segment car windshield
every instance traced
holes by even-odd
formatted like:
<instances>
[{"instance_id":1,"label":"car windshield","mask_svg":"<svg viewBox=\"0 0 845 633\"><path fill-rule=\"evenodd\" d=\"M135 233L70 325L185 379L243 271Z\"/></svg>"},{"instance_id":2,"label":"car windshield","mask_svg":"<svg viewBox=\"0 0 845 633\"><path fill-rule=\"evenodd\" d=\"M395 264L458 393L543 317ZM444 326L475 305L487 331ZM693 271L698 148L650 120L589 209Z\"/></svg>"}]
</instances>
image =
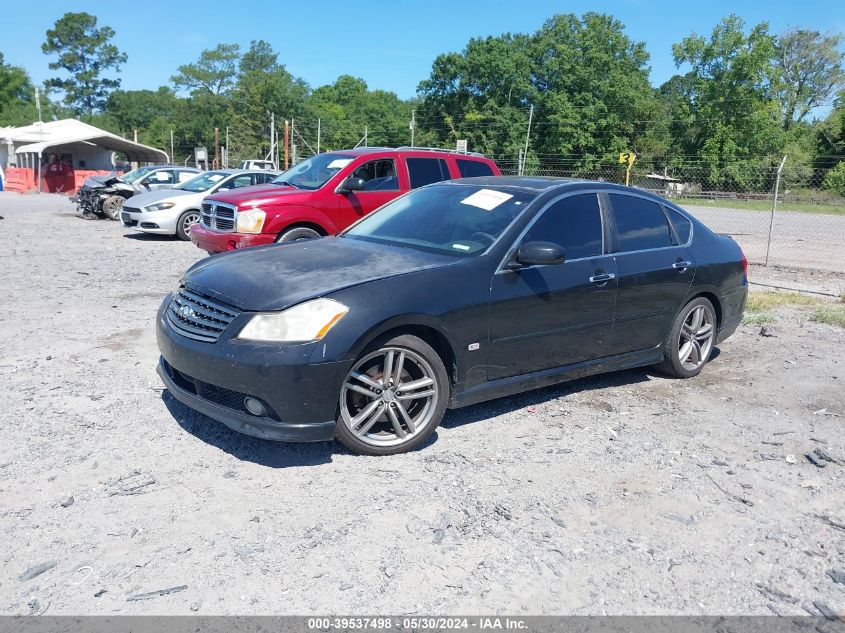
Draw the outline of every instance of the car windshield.
<instances>
[{"instance_id":1,"label":"car windshield","mask_svg":"<svg viewBox=\"0 0 845 633\"><path fill-rule=\"evenodd\" d=\"M147 174L155 169L151 167L142 167L130 171L120 176L120 179L126 182L130 183L134 183L142 178Z\"/></svg>"},{"instance_id":2,"label":"car windshield","mask_svg":"<svg viewBox=\"0 0 845 633\"><path fill-rule=\"evenodd\" d=\"M225 178L229 174L218 172L208 172L199 175L173 188L175 189L192 192L201 192L206 191Z\"/></svg>"},{"instance_id":3,"label":"car windshield","mask_svg":"<svg viewBox=\"0 0 845 633\"><path fill-rule=\"evenodd\" d=\"M312 190L318 189L353 160L354 156L335 153L325 153L313 157L297 164L284 172L271 182L280 185L290 185L301 189Z\"/></svg>"},{"instance_id":4,"label":"car windshield","mask_svg":"<svg viewBox=\"0 0 845 633\"><path fill-rule=\"evenodd\" d=\"M465 185L439 184L418 189L388 204L342 233L342 237L386 244L403 246L420 250L457 256L474 256L486 250L522 212L535 197L533 193L517 190Z\"/></svg>"}]
</instances>

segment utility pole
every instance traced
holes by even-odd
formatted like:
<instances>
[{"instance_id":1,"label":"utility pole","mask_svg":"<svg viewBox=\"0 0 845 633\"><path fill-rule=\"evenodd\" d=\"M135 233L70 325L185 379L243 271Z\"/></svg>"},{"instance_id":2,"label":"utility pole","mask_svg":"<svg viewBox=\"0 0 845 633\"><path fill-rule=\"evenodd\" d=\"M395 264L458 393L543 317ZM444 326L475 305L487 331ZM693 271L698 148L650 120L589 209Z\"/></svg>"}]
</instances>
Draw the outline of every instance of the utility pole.
<instances>
[{"instance_id":1,"label":"utility pole","mask_svg":"<svg viewBox=\"0 0 845 633\"><path fill-rule=\"evenodd\" d=\"M318 154L320 153L321 133L321 119L318 118L317 139L317 145L316 143L317 148L316 153Z\"/></svg>"},{"instance_id":2,"label":"utility pole","mask_svg":"<svg viewBox=\"0 0 845 633\"><path fill-rule=\"evenodd\" d=\"M522 168L520 171L520 176L524 175L524 165L527 160L527 156L529 147L531 126L532 123L534 106L533 107L533 103L530 107L528 125L526 137L525 149L523 155L522 164Z\"/></svg>"},{"instance_id":3,"label":"utility pole","mask_svg":"<svg viewBox=\"0 0 845 633\"><path fill-rule=\"evenodd\" d=\"M174 147L174 132L172 128L170 131L170 147L171 151L170 156L170 160L171 164L175 164Z\"/></svg>"},{"instance_id":4,"label":"utility pole","mask_svg":"<svg viewBox=\"0 0 845 633\"><path fill-rule=\"evenodd\" d=\"M770 220L766 253L765 266L768 266L769 261L769 257L775 214L778 202L778 196L782 173L787 157L785 154L777 170L773 204Z\"/></svg>"},{"instance_id":5,"label":"utility pole","mask_svg":"<svg viewBox=\"0 0 845 633\"><path fill-rule=\"evenodd\" d=\"M289 169L289 121L285 119L284 130L284 160L285 170Z\"/></svg>"},{"instance_id":6,"label":"utility pole","mask_svg":"<svg viewBox=\"0 0 845 633\"><path fill-rule=\"evenodd\" d=\"M214 131L215 157L214 160L214 169L220 169L220 157L219 134L219 128L215 126Z\"/></svg>"},{"instance_id":7,"label":"utility pole","mask_svg":"<svg viewBox=\"0 0 845 633\"><path fill-rule=\"evenodd\" d=\"M364 141L363 145L364 147L368 147L368 127L366 124L365 127Z\"/></svg>"},{"instance_id":8,"label":"utility pole","mask_svg":"<svg viewBox=\"0 0 845 633\"><path fill-rule=\"evenodd\" d=\"M38 117L40 132L41 139L43 142L43 125L41 108L39 88L35 86L35 101Z\"/></svg>"},{"instance_id":9,"label":"utility pole","mask_svg":"<svg viewBox=\"0 0 845 633\"><path fill-rule=\"evenodd\" d=\"M271 112L270 137L270 148L269 157L275 165L278 165L277 157L276 153L275 124L275 114Z\"/></svg>"},{"instance_id":10,"label":"utility pole","mask_svg":"<svg viewBox=\"0 0 845 633\"><path fill-rule=\"evenodd\" d=\"M415 137L415 110L412 110L411 123L410 121L411 141L411 147L414 147Z\"/></svg>"},{"instance_id":11,"label":"utility pole","mask_svg":"<svg viewBox=\"0 0 845 633\"><path fill-rule=\"evenodd\" d=\"M224 164L224 168L228 168L229 146L229 126L226 126L225 135L225 145Z\"/></svg>"}]
</instances>

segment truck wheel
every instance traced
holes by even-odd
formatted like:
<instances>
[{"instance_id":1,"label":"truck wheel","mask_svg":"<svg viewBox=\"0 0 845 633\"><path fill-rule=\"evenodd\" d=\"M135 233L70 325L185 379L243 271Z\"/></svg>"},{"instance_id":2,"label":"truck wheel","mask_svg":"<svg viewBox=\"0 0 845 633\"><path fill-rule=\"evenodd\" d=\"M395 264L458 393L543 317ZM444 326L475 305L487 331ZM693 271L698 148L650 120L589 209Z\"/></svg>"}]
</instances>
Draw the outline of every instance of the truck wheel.
<instances>
[{"instance_id":1,"label":"truck wheel","mask_svg":"<svg viewBox=\"0 0 845 633\"><path fill-rule=\"evenodd\" d=\"M125 201L124 197L117 195L111 195L102 202L102 212L111 220L118 220L120 217L120 212Z\"/></svg>"},{"instance_id":2,"label":"truck wheel","mask_svg":"<svg viewBox=\"0 0 845 633\"><path fill-rule=\"evenodd\" d=\"M301 227L292 227L285 230L278 235L276 239L276 243L300 241L314 239L322 237L320 233L312 228L299 226Z\"/></svg>"}]
</instances>

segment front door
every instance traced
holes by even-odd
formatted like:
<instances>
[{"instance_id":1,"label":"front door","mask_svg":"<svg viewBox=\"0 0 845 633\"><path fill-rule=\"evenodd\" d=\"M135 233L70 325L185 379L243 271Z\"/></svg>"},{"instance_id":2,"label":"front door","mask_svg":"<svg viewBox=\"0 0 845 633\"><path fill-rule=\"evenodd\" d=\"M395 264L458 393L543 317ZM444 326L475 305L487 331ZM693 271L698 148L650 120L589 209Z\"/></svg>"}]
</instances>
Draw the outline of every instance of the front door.
<instances>
[{"instance_id":1,"label":"front door","mask_svg":"<svg viewBox=\"0 0 845 633\"><path fill-rule=\"evenodd\" d=\"M501 270L494 275L491 287L488 379L493 380L567 365L606 356L612 330L616 298L616 268L613 256L604 254L604 235L602 215L596 193L563 196L552 202L544 209L519 242L543 241L557 243L565 249L566 259L561 265L528 266L515 270Z\"/></svg>"},{"instance_id":2,"label":"front door","mask_svg":"<svg viewBox=\"0 0 845 633\"><path fill-rule=\"evenodd\" d=\"M379 159L366 162L353 169L349 177L361 178L366 182L363 189L336 194L338 202L336 221L339 230L342 230L362 217L397 197L401 192L395 161L391 159Z\"/></svg>"},{"instance_id":3,"label":"front door","mask_svg":"<svg viewBox=\"0 0 845 633\"><path fill-rule=\"evenodd\" d=\"M695 263L685 245L680 243L661 205L650 199L635 194L613 193L608 195L616 227L616 257L619 285L614 333L611 345L615 354L652 348L660 344L666 336L676 315L689 291L695 272Z\"/></svg>"}]
</instances>

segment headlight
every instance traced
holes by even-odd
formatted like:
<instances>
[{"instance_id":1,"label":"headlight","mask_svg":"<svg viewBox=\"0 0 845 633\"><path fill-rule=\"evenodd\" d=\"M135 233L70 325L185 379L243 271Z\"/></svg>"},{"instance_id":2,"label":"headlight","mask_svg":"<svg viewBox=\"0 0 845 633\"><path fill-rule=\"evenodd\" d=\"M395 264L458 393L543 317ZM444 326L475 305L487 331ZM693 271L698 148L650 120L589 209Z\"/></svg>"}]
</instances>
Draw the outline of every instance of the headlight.
<instances>
[{"instance_id":1,"label":"headlight","mask_svg":"<svg viewBox=\"0 0 845 633\"><path fill-rule=\"evenodd\" d=\"M271 342L304 342L322 339L328 332L348 311L348 307L331 299L320 298L297 305L279 313L256 314L250 319L237 336L240 339Z\"/></svg>"},{"instance_id":2,"label":"headlight","mask_svg":"<svg viewBox=\"0 0 845 633\"><path fill-rule=\"evenodd\" d=\"M156 204L145 207L145 210L149 212L153 212L168 209L174 206L176 204L172 202L164 202Z\"/></svg>"},{"instance_id":3,"label":"headlight","mask_svg":"<svg viewBox=\"0 0 845 633\"><path fill-rule=\"evenodd\" d=\"M244 211L238 211L237 216L237 223L236 232L241 233L251 233L256 234L261 232L262 230L266 215L264 211L256 208Z\"/></svg>"}]
</instances>

